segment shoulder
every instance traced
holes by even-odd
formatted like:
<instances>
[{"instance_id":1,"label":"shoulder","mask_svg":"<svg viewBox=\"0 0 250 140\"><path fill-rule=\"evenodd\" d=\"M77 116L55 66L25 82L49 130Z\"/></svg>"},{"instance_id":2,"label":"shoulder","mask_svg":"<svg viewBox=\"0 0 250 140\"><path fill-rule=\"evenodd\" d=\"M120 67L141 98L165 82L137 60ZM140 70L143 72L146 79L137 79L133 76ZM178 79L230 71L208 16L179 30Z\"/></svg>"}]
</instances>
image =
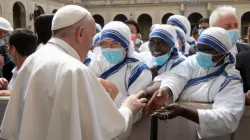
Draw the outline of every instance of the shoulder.
<instances>
[{"instance_id":1,"label":"shoulder","mask_svg":"<svg viewBox=\"0 0 250 140\"><path fill-rule=\"evenodd\" d=\"M243 43L237 42L236 45L239 52L249 51L250 49L250 44Z\"/></svg>"}]
</instances>

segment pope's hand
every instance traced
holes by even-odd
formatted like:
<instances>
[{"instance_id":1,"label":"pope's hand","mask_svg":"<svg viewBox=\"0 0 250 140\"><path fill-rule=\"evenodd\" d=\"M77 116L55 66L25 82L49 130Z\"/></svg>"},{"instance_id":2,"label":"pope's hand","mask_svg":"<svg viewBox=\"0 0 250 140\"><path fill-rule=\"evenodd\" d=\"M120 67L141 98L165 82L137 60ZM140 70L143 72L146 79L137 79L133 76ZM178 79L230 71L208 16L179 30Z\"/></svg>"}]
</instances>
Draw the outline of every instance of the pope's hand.
<instances>
[{"instance_id":1,"label":"pope's hand","mask_svg":"<svg viewBox=\"0 0 250 140\"><path fill-rule=\"evenodd\" d=\"M98 78L99 82L102 84L105 89L109 94L112 99L113 101L117 95L119 91L115 84L112 83L108 81L101 78Z\"/></svg>"},{"instance_id":2,"label":"pope's hand","mask_svg":"<svg viewBox=\"0 0 250 140\"><path fill-rule=\"evenodd\" d=\"M0 89L5 90L6 90L8 85L8 81L4 78L0 78Z\"/></svg>"},{"instance_id":3,"label":"pope's hand","mask_svg":"<svg viewBox=\"0 0 250 140\"><path fill-rule=\"evenodd\" d=\"M122 103L121 107L125 107L130 109L134 115L139 112L139 111L145 107L146 107L147 99L145 98L140 98L143 96L143 92L139 92L139 93L131 95Z\"/></svg>"},{"instance_id":4,"label":"pope's hand","mask_svg":"<svg viewBox=\"0 0 250 140\"><path fill-rule=\"evenodd\" d=\"M146 109L146 113L148 116L153 112L159 109L168 101L169 97L169 89L166 87L164 87L155 92L151 99L150 100L148 104Z\"/></svg>"}]
</instances>

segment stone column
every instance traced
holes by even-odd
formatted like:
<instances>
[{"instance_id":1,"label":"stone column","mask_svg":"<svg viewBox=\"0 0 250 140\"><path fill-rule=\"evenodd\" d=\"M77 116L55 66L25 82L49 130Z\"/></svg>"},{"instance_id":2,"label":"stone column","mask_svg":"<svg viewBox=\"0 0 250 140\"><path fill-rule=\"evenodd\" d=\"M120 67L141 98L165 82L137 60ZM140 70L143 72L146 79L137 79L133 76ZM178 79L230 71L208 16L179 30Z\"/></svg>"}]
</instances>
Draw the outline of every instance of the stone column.
<instances>
[{"instance_id":1,"label":"stone column","mask_svg":"<svg viewBox=\"0 0 250 140\"><path fill-rule=\"evenodd\" d=\"M185 5L184 3L181 3L180 7L180 11L181 15L183 15L184 17Z\"/></svg>"},{"instance_id":2,"label":"stone column","mask_svg":"<svg viewBox=\"0 0 250 140\"><path fill-rule=\"evenodd\" d=\"M209 18L211 14L211 2L208 2L207 5L207 18Z\"/></svg>"}]
</instances>

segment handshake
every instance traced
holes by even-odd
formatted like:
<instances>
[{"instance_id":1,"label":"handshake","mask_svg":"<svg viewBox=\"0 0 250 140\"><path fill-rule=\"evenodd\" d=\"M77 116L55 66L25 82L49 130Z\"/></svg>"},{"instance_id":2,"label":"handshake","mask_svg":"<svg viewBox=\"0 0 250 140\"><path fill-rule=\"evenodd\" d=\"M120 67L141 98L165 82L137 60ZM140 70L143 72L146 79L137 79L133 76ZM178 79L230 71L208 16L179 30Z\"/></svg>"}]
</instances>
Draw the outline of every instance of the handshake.
<instances>
[{"instance_id":1,"label":"handshake","mask_svg":"<svg viewBox=\"0 0 250 140\"><path fill-rule=\"evenodd\" d=\"M152 95L149 95L152 97L148 100L146 97L150 96L144 91L143 90L139 92L136 94L131 95L122 103L121 107L125 107L131 110L133 114L135 114L139 112L142 109L146 108L146 113L148 116L150 115L155 111L159 109L163 106L165 105L169 98L169 89L167 88L163 88L158 90ZM99 78L98 79L101 84L102 84L105 89L109 94L113 101L115 98L119 92L118 88L112 83L103 79Z\"/></svg>"}]
</instances>

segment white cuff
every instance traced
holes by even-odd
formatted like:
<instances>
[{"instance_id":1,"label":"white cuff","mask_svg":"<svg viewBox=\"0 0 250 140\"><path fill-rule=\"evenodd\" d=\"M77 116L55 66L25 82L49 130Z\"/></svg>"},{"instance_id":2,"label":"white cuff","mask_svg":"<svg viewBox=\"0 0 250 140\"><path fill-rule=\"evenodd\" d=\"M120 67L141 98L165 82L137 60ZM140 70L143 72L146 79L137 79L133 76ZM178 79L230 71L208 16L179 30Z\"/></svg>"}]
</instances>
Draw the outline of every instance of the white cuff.
<instances>
[{"instance_id":1,"label":"white cuff","mask_svg":"<svg viewBox=\"0 0 250 140\"><path fill-rule=\"evenodd\" d=\"M122 93L120 92L119 92L114 100L115 105L119 108L121 105L123 101L121 100L125 99Z\"/></svg>"},{"instance_id":2,"label":"white cuff","mask_svg":"<svg viewBox=\"0 0 250 140\"><path fill-rule=\"evenodd\" d=\"M132 129L133 121L133 114L131 110L129 108L125 107L121 107L119 110L119 111L124 118L125 120L125 128L124 133L119 136L120 138L118 139L125 139L129 136Z\"/></svg>"}]
</instances>

